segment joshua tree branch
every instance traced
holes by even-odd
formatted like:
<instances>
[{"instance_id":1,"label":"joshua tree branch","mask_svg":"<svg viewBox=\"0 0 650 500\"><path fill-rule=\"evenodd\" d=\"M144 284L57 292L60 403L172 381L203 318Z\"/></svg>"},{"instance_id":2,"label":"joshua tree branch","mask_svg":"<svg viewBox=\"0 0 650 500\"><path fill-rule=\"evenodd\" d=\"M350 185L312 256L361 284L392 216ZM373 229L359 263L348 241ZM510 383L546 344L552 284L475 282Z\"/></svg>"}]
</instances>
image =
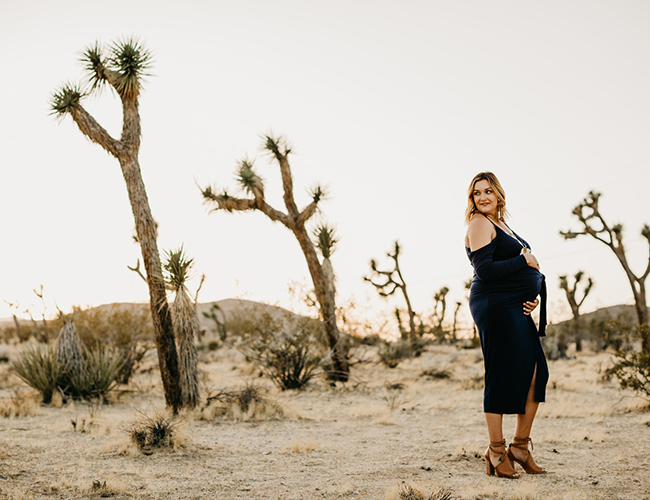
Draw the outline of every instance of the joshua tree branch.
<instances>
[{"instance_id":1,"label":"joshua tree branch","mask_svg":"<svg viewBox=\"0 0 650 500\"><path fill-rule=\"evenodd\" d=\"M641 232L642 236L645 237L649 245L649 255L650 253L650 226L646 225L645 224ZM650 274L650 254L648 260L648 265L646 269L640 279L643 282Z\"/></svg>"},{"instance_id":2,"label":"joshua tree branch","mask_svg":"<svg viewBox=\"0 0 650 500\"><path fill-rule=\"evenodd\" d=\"M98 144L114 157L118 158L122 150L120 142L114 139L80 104L72 108L71 113L73 119L78 126L81 132L92 141Z\"/></svg>"},{"instance_id":3,"label":"joshua tree branch","mask_svg":"<svg viewBox=\"0 0 650 500\"><path fill-rule=\"evenodd\" d=\"M299 213L293 197L293 185L289 162L285 153L279 160L283 184L283 188L284 194L283 198L289 214L295 220L299 218Z\"/></svg>"},{"instance_id":4,"label":"joshua tree branch","mask_svg":"<svg viewBox=\"0 0 650 500\"><path fill-rule=\"evenodd\" d=\"M294 224L290 217L280 211L275 209L269 205L264 201L259 209L261 211L271 219L274 221L278 221L285 225L288 229L293 230Z\"/></svg>"},{"instance_id":5,"label":"joshua tree branch","mask_svg":"<svg viewBox=\"0 0 650 500\"><path fill-rule=\"evenodd\" d=\"M318 201L313 201L303 209L299 214L296 223L299 225L304 225L308 219L312 217L318 208Z\"/></svg>"}]
</instances>

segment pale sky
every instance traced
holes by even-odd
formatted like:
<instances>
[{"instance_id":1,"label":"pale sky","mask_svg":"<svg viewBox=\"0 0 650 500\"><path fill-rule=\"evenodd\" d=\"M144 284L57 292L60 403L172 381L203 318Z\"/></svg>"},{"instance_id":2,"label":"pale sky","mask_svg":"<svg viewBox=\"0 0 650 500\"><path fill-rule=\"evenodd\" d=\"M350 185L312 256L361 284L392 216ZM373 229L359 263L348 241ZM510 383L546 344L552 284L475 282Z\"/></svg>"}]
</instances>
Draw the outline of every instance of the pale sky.
<instances>
[{"instance_id":1,"label":"pale sky","mask_svg":"<svg viewBox=\"0 0 650 500\"><path fill-rule=\"evenodd\" d=\"M137 35L154 54L154 64L141 101L143 139L140 162L154 216L159 223L160 250L181 246L196 259L196 272L207 276L199 301L238 297L291 306L287 283L308 281L307 267L293 234L259 213L208 213L196 184L216 183L233 189L236 161L245 155L257 156L256 169L267 182L266 194L275 208L282 209L278 168L260 154L260 135L270 130L287 136L294 147L292 162L298 203L309 203L308 191L317 181L328 187L331 196L322 205L323 216L337 227L340 243L333 259L341 302L354 296L373 316L392 309L401 299L383 303L363 280L371 257L382 259L396 238L403 244L402 265L417 313L431 311L434 293L444 285L450 288L449 302L463 299L471 268L463 249L465 197L470 179L479 171L495 171L506 190L512 228L530 242L549 281L552 320L567 313L557 276L582 269L597 282L583 310L632 301L629 283L610 249L589 238L565 242L557 231L580 227L570 211L592 189L603 192L602 211L611 222L623 222L632 265L639 274L647 265L648 245L639 235L643 223L650 223L647 192L650 185L650 3L643 1L376 1L245 0L231 1L0 1L0 45L2 52L0 147L2 154L2 274L0 298L39 312L33 289L44 284L49 313L72 306L148 300L146 285L128 268L140 255L132 239L134 224L118 162L84 138L68 116L60 125L48 112L49 95L63 82L83 79L78 53L97 40L107 43L128 35ZM86 108L116 137L122 125L119 98L106 91L85 101ZM10 316L10 308L2 301L0 317Z\"/></svg>"}]
</instances>

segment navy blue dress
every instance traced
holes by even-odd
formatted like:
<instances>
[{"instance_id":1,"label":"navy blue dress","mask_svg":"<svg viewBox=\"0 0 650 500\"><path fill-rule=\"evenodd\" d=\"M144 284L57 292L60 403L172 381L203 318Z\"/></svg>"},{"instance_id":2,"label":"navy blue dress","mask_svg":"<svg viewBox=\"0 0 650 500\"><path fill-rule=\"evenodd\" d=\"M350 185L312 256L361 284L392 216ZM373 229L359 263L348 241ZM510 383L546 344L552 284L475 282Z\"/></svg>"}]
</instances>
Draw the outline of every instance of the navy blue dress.
<instances>
[{"instance_id":1,"label":"navy blue dress","mask_svg":"<svg viewBox=\"0 0 650 500\"><path fill-rule=\"evenodd\" d=\"M474 251L466 250L474 269L474 276L470 291L469 305L474 320L478 328L484 360L485 372L484 412L502 414L524 414L527 397L536 365L537 367L534 401L544 402L548 375L548 368L539 336L545 336L546 314L546 288L544 275L537 270L527 265L525 257L520 254L522 247L517 240L495 225L496 237L487 245ZM533 301L539 294L541 298L539 331L530 315L523 314L524 301ZM526 240L518 239L530 249Z\"/></svg>"}]
</instances>

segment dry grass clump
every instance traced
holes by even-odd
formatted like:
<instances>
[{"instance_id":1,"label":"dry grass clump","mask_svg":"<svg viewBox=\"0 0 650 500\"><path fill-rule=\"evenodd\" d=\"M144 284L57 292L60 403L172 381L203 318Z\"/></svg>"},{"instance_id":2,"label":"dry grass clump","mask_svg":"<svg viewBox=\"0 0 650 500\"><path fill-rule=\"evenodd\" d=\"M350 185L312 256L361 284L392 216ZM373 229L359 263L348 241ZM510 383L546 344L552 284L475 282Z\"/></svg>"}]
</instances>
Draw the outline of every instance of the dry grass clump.
<instances>
[{"instance_id":1,"label":"dry grass clump","mask_svg":"<svg viewBox=\"0 0 650 500\"><path fill-rule=\"evenodd\" d=\"M381 345L378 351L378 355L381 363L388 368L396 368L402 360L407 359L413 356L413 349L411 343L408 341L399 341L397 342L387 342Z\"/></svg>"},{"instance_id":2,"label":"dry grass clump","mask_svg":"<svg viewBox=\"0 0 650 500\"><path fill-rule=\"evenodd\" d=\"M407 483L402 483L398 485L395 485L388 490L386 496L386 500L452 500L452 496L451 491L444 488L440 488L433 491L428 495Z\"/></svg>"},{"instance_id":3,"label":"dry grass clump","mask_svg":"<svg viewBox=\"0 0 650 500\"><path fill-rule=\"evenodd\" d=\"M420 373L420 376L432 379L447 379L451 378L451 374L448 370L444 369L431 368L424 370Z\"/></svg>"},{"instance_id":4,"label":"dry grass clump","mask_svg":"<svg viewBox=\"0 0 650 500\"><path fill-rule=\"evenodd\" d=\"M298 438L294 440L285 447L285 452L290 453L296 453L311 452L316 450L317 444L315 440L311 439L307 440L303 440Z\"/></svg>"},{"instance_id":5,"label":"dry grass clump","mask_svg":"<svg viewBox=\"0 0 650 500\"><path fill-rule=\"evenodd\" d=\"M127 432L131 440L139 449L143 450L149 448L171 448L175 449L183 444L182 440L178 438L177 427L178 421L173 415L166 411L160 411L151 416L141 413L141 417L135 422L128 427Z\"/></svg>"},{"instance_id":6,"label":"dry grass clump","mask_svg":"<svg viewBox=\"0 0 650 500\"><path fill-rule=\"evenodd\" d=\"M476 376L466 379L461 382L461 387L466 390L477 389L482 389L484 385L484 375L476 375Z\"/></svg>"},{"instance_id":7,"label":"dry grass clump","mask_svg":"<svg viewBox=\"0 0 650 500\"><path fill-rule=\"evenodd\" d=\"M210 393L206 399L206 403L200 414L202 419L207 420L213 420L217 417L222 417L237 420L254 420L275 419L283 417L285 413L282 407L275 401L267 397L267 390L261 387L251 384L240 389L232 390L220 390L215 393Z\"/></svg>"},{"instance_id":8,"label":"dry grass clump","mask_svg":"<svg viewBox=\"0 0 650 500\"><path fill-rule=\"evenodd\" d=\"M30 391L15 390L13 396L9 399L4 399L0 400L0 416L7 418L33 416L37 414L38 405L40 401L39 393Z\"/></svg>"}]
</instances>

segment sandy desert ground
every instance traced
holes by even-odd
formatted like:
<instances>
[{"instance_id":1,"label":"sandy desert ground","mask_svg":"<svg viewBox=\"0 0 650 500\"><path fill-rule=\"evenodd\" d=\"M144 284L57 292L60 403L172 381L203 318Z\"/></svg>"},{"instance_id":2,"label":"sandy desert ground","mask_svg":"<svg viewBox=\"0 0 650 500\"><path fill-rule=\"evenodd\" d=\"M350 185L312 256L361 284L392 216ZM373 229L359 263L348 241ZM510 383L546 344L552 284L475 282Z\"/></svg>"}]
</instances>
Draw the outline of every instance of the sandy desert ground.
<instances>
[{"instance_id":1,"label":"sandy desert ground","mask_svg":"<svg viewBox=\"0 0 650 500\"><path fill-rule=\"evenodd\" d=\"M149 416L164 406L156 371L138 374L126 392L116 393L115 402L100 407L82 403L53 406L34 405L27 416L0 418L0 499L68 499L108 497L119 499L398 499L400 485L408 484L428 495L443 488L455 499L650 499L650 410L647 402L619 390L615 382L602 380L602 372L611 355L582 353L575 359L550 361L551 381L533 431L536 460L551 471L542 477L523 474L519 481L486 476L482 457L487 441L481 406L482 357L478 349L461 349L451 346L429 346L421 357L405 361L392 370L373 362L355 365L351 382L334 387L317 380L305 390L280 392L251 368L238 351L224 349L203 355L201 367L208 388L239 388L252 381L270 389L268 394L284 411L284 416L253 419L246 413L235 418L202 418L197 412L181 414L176 449L151 449L144 453L130 443L126 430L143 412ZM8 406L12 398L27 391L4 364L0 367L1 397ZM430 367L450 371L451 379L429 379L421 374ZM505 417L506 435L512 436L514 417ZM359 354L371 362L376 358L372 347ZM93 481L107 486L93 490Z\"/></svg>"}]
</instances>

